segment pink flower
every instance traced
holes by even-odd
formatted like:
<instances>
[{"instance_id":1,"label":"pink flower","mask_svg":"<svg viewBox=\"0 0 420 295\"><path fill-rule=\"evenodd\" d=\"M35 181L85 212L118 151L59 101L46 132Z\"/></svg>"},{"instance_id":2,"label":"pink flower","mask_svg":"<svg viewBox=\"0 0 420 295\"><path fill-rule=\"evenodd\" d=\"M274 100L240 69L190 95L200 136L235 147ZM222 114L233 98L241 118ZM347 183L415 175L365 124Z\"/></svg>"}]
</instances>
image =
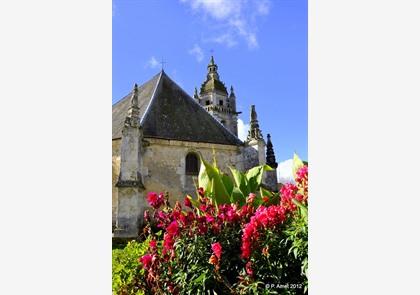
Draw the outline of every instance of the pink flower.
<instances>
[{"instance_id":1,"label":"pink flower","mask_svg":"<svg viewBox=\"0 0 420 295\"><path fill-rule=\"evenodd\" d=\"M173 236L175 236L179 233L179 229L177 221L173 221L166 229L167 233Z\"/></svg>"},{"instance_id":2,"label":"pink flower","mask_svg":"<svg viewBox=\"0 0 420 295\"><path fill-rule=\"evenodd\" d=\"M149 269L150 266L152 262L152 255L148 254L147 254L143 256L138 260L140 261L145 269Z\"/></svg>"},{"instance_id":3,"label":"pink flower","mask_svg":"<svg viewBox=\"0 0 420 295\"><path fill-rule=\"evenodd\" d=\"M213 243L211 246L212 249L214 254L216 255L219 260L221 257L222 251L222 247L220 243L218 241L217 243Z\"/></svg>"},{"instance_id":4,"label":"pink flower","mask_svg":"<svg viewBox=\"0 0 420 295\"><path fill-rule=\"evenodd\" d=\"M207 223L211 223L214 222L215 218L214 220L214 217L208 214L206 214L206 221Z\"/></svg>"},{"instance_id":5,"label":"pink flower","mask_svg":"<svg viewBox=\"0 0 420 295\"><path fill-rule=\"evenodd\" d=\"M147 200L150 205L155 209L158 209L162 204L163 206L164 201L164 197L162 193L158 195L154 192L149 192L147 196Z\"/></svg>"},{"instance_id":6,"label":"pink flower","mask_svg":"<svg viewBox=\"0 0 420 295\"><path fill-rule=\"evenodd\" d=\"M249 276L253 276L253 273L251 261L249 261L246 265L246 271Z\"/></svg>"},{"instance_id":7,"label":"pink flower","mask_svg":"<svg viewBox=\"0 0 420 295\"><path fill-rule=\"evenodd\" d=\"M192 204L190 199L187 197L185 197L184 200L184 205L187 207L192 208Z\"/></svg>"},{"instance_id":8,"label":"pink flower","mask_svg":"<svg viewBox=\"0 0 420 295\"><path fill-rule=\"evenodd\" d=\"M151 240L149 243L149 247L152 249L156 249L157 245L157 241L155 240Z\"/></svg>"},{"instance_id":9,"label":"pink flower","mask_svg":"<svg viewBox=\"0 0 420 295\"><path fill-rule=\"evenodd\" d=\"M257 196L253 193L250 193L248 197L247 198L246 203L248 204L252 204L254 201L256 197Z\"/></svg>"},{"instance_id":10,"label":"pink flower","mask_svg":"<svg viewBox=\"0 0 420 295\"><path fill-rule=\"evenodd\" d=\"M174 242L172 236L172 235L166 233L164 234L163 247L163 255L164 255L168 252L172 250Z\"/></svg>"},{"instance_id":11,"label":"pink flower","mask_svg":"<svg viewBox=\"0 0 420 295\"><path fill-rule=\"evenodd\" d=\"M299 183L303 181L303 180L307 180L308 176L308 166L305 165L301 167L296 171L296 181Z\"/></svg>"}]
</instances>

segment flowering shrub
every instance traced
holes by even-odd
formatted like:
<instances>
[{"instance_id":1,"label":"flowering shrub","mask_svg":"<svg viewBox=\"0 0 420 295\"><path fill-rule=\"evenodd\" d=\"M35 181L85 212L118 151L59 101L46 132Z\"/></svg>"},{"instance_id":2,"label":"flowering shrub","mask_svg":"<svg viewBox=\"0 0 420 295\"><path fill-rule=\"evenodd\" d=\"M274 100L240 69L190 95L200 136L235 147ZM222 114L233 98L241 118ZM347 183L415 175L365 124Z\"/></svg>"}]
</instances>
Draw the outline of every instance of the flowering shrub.
<instances>
[{"instance_id":1,"label":"flowering shrub","mask_svg":"<svg viewBox=\"0 0 420 295\"><path fill-rule=\"evenodd\" d=\"M243 202L227 203L218 203L215 197L202 188L198 188L198 199L188 196L183 200L184 210L180 202L171 207L167 196L149 193L147 200L153 208L153 212L145 212L145 220L147 224L144 230L149 240L147 253L138 258L139 267L144 271L142 279L137 280L136 288L143 290L147 294L302 294L307 292L307 208L308 192L307 188L308 172L307 167L299 161L295 173L296 185L290 184L283 186L280 192L281 196L275 203L271 197L250 193Z\"/></svg>"},{"instance_id":2,"label":"flowering shrub","mask_svg":"<svg viewBox=\"0 0 420 295\"><path fill-rule=\"evenodd\" d=\"M145 240L142 244L135 241L131 241L122 249L113 249L112 254L112 273L113 283L112 281L113 294L124 295L134 294L138 295L145 294L139 287L139 280L143 279L144 271L138 261L139 256L143 257L148 250L149 246L149 240Z\"/></svg>"}]
</instances>

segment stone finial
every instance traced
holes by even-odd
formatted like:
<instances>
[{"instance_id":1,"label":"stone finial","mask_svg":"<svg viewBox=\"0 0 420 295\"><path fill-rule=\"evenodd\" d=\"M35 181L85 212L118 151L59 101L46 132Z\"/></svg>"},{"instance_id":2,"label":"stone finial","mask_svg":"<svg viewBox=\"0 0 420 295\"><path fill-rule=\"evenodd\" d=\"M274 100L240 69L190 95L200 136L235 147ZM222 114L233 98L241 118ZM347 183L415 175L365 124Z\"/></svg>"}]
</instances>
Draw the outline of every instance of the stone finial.
<instances>
[{"instance_id":1,"label":"stone finial","mask_svg":"<svg viewBox=\"0 0 420 295\"><path fill-rule=\"evenodd\" d=\"M130 107L128 110L128 112L125 123L133 127L139 127L139 109L140 111L138 104L138 85L136 84L135 83L134 87L130 101Z\"/></svg>"},{"instance_id":2,"label":"stone finial","mask_svg":"<svg viewBox=\"0 0 420 295\"><path fill-rule=\"evenodd\" d=\"M137 83L135 83L132 96L131 97L131 107L138 107L138 87Z\"/></svg>"},{"instance_id":3,"label":"stone finial","mask_svg":"<svg viewBox=\"0 0 420 295\"><path fill-rule=\"evenodd\" d=\"M207 79L209 80L213 79L214 80L219 80L219 75L217 71L218 70L218 66L215 64L214 59L212 54L210 62L207 67L208 68L208 72Z\"/></svg>"},{"instance_id":4,"label":"stone finial","mask_svg":"<svg viewBox=\"0 0 420 295\"><path fill-rule=\"evenodd\" d=\"M214 58L212 54L211 59L209 65L213 65L211 66L215 65Z\"/></svg>"},{"instance_id":5,"label":"stone finial","mask_svg":"<svg viewBox=\"0 0 420 295\"><path fill-rule=\"evenodd\" d=\"M235 95L234 90L232 85L230 88L230 97L235 97Z\"/></svg>"},{"instance_id":6,"label":"stone finial","mask_svg":"<svg viewBox=\"0 0 420 295\"><path fill-rule=\"evenodd\" d=\"M248 134L247 141L254 139L258 140L263 139L262 133L259 127L258 119L257 118L257 114L255 110L255 105L251 105L250 120L250 128Z\"/></svg>"},{"instance_id":7,"label":"stone finial","mask_svg":"<svg viewBox=\"0 0 420 295\"><path fill-rule=\"evenodd\" d=\"M274 152L273 145L271 141L271 137L270 134L267 134L267 138L266 153L266 164L275 169L276 168L278 167L278 163L276 161Z\"/></svg>"}]
</instances>

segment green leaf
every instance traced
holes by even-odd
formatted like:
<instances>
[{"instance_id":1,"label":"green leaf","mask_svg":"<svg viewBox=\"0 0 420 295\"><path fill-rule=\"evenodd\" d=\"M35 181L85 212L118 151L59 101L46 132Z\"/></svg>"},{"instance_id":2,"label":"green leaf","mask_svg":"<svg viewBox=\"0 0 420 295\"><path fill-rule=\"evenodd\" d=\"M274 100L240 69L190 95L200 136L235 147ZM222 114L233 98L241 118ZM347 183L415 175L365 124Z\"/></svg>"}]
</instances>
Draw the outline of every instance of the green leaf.
<instances>
[{"instance_id":1,"label":"green leaf","mask_svg":"<svg viewBox=\"0 0 420 295\"><path fill-rule=\"evenodd\" d=\"M196 284L201 282L204 281L205 275L205 273L202 273L199 277L194 280L193 283Z\"/></svg>"},{"instance_id":2,"label":"green leaf","mask_svg":"<svg viewBox=\"0 0 420 295\"><path fill-rule=\"evenodd\" d=\"M228 175L224 174L222 174L222 180L228 194L229 195L233 194L232 193L233 188L234 186L232 180Z\"/></svg>"},{"instance_id":3,"label":"green leaf","mask_svg":"<svg viewBox=\"0 0 420 295\"><path fill-rule=\"evenodd\" d=\"M241 191L244 196L248 196L250 192L247 179L245 174L234 168L230 167L229 167L233 176L235 184L235 188L236 187Z\"/></svg>"},{"instance_id":4,"label":"green leaf","mask_svg":"<svg viewBox=\"0 0 420 295\"><path fill-rule=\"evenodd\" d=\"M208 192L211 194L211 198L216 200L218 204L229 203L229 195L224 184L222 180L222 176L218 169L207 162L204 159L200 158L201 162L199 177L199 186L204 188Z\"/></svg>"},{"instance_id":5,"label":"green leaf","mask_svg":"<svg viewBox=\"0 0 420 295\"><path fill-rule=\"evenodd\" d=\"M299 169L300 168L303 166L304 166L304 164L297 154L295 153L294 152L293 163L293 174L295 181L297 176L296 173Z\"/></svg>"},{"instance_id":6,"label":"green leaf","mask_svg":"<svg viewBox=\"0 0 420 295\"><path fill-rule=\"evenodd\" d=\"M273 170L270 166L266 165L262 165L251 168L246 174L246 176L249 186L249 191L255 193L261 185L264 171L268 171Z\"/></svg>"},{"instance_id":7,"label":"green leaf","mask_svg":"<svg viewBox=\"0 0 420 295\"><path fill-rule=\"evenodd\" d=\"M241 206L245 204L246 200L246 198L240 189L236 187L234 187L232 191L231 198L231 203L239 203Z\"/></svg>"}]
</instances>

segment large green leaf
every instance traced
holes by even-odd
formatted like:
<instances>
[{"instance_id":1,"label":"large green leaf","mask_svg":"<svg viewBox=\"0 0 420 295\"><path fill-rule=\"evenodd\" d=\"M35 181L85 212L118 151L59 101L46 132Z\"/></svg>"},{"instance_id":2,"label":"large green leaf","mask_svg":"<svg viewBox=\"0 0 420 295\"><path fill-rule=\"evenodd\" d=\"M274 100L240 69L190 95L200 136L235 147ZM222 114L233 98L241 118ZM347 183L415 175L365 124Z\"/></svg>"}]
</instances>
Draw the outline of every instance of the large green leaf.
<instances>
[{"instance_id":1,"label":"large green leaf","mask_svg":"<svg viewBox=\"0 0 420 295\"><path fill-rule=\"evenodd\" d=\"M232 191L231 198L231 203L237 203L242 206L243 205L246 203L246 197L238 187L234 187Z\"/></svg>"},{"instance_id":2,"label":"large green leaf","mask_svg":"<svg viewBox=\"0 0 420 295\"><path fill-rule=\"evenodd\" d=\"M212 165L204 160L205 159L200 158L201 162L201 166L199 176L199 186L204 188L208 192L210 192L211 196L218 204L229 203L229 195L224 184L222 180L222 176L217 167L212 166Z\"/></svg>"},{"instance_id":3,"label":"large green leaf","mask_svg":"<svg viewBox=\"0 0 420 295\"><path fill-rule=\"evenodd\" d=\"M234 186L231 178L226 174L222 173L222 180L228 194L229 195L231 195L232 191Z\"/></svg>"},{"instance_id":4,"label":"large green leaf","mask_svg":"<svg viewBox=\"0 0 420 295\"><path fill-rule=\"evenodd\" d=\"M268 171L273 170L270 166L266 165L262 165L260 166L256 166L251 169L246 173L246 177L248 182L249 191L255 193L261 185L264 171Z\"/></svg>"},{"instance_id":5,"label":"large green leaf","mask_svg":"<svg viewBox=\"0 0 420 295\"><path fill-rule=\"evenodd\" d=\"M208 174L208 170L206 169L205 165L201 164L200 166L200 170L198 178L198 187L202 187L206 192L211 190L211 185L210 178Z\"/></svg>"},{"instance_id":6,"label":"large green leaf","mask_svg":"<svg viewBox=\"0 0 420 295\"><path fill-rule=\"evenodd\" d=\"M229 167L233 176L235 184L235 187L239 188L244 196L248 196L250 192L247 179L245 174L234 168L230 167Z\"/></svg>"},{"instance_id":7,"label":"large green leaf","mask_svg":"<svg viewBox=\"0 0 420 295\"><path fill-rule=\"evenodd\" d=\"M293 176L296 181L297 174L296 176L296 173L299 169L300 168L303 166L304 166L304 164L297 154L295 153L294 152L293 163Z\"/></svg>"}]
</instances>

